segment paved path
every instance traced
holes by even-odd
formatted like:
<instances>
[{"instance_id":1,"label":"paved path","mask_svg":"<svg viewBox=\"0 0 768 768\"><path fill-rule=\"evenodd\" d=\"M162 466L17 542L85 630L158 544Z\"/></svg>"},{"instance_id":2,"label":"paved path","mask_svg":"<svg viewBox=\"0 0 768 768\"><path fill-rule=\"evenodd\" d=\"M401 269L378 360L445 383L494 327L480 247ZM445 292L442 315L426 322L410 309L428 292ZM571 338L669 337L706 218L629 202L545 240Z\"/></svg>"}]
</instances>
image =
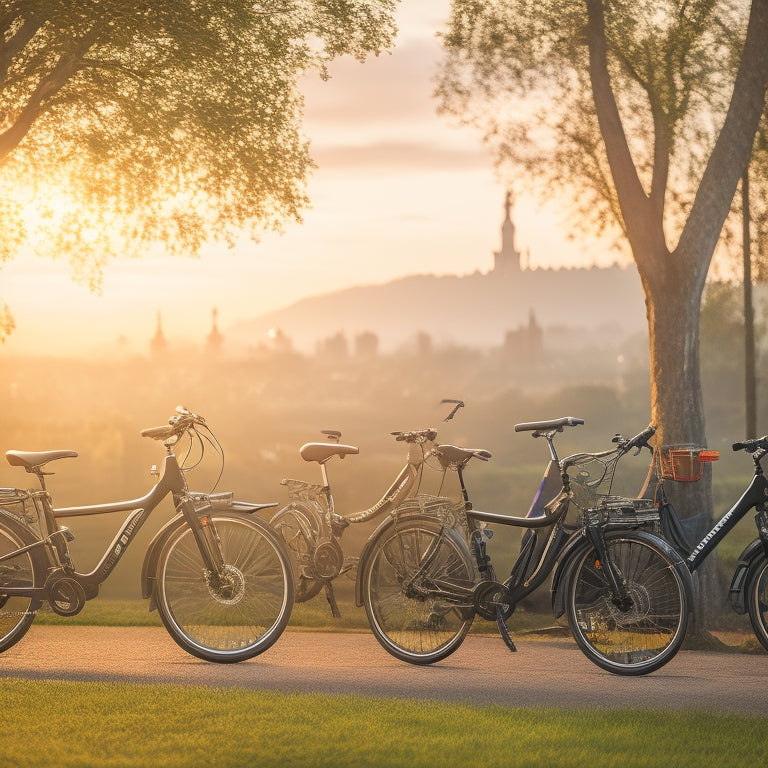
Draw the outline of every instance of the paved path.
<instances>
[{"instance_id":1,"label":"paved path","mask_svg":"<svg viewBox=\"0 0 768 768\"><path fill-rule=\"evenodd\" d=\"M518 640L518 653L510 654L499 638L470 636L456 653L444 661L426 668L405 664L386 654L371 634L287 631L270 650L245 663L225 665L202 662L181 650L161 628L33 627L22 641L0 656L0 676L37 679L147 683L157 682L214 687L238 687L287 692L311 692L450 701L486 705L526 706L653 707L739 712L768 716L768 654L709 653L682 651L660 671L638 678L614 676L599 669L586 659L571 640Z\"/></svg>"}]
</instances>

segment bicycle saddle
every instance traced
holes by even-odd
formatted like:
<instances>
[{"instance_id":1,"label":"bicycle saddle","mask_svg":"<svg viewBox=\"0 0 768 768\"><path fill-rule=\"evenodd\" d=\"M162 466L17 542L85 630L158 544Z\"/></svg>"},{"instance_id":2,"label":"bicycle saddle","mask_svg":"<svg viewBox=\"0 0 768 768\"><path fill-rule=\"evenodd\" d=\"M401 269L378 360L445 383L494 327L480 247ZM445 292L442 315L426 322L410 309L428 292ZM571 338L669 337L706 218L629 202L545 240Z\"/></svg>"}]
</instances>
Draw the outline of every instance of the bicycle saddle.
<instances>
[{"instance_id":1,"label":"bicycle saddle","mask_svg":"<svg viewBox=\"0 0 768 768\"><path fill-rule=\"evenodd\" d=\"M307 443L300 448L300 454L303 459L308 462L315 461L321 464L326 462L336 454L342 458L346 455L359 453L359 449L354 446L342 444L328 443Z\"/></svg>"},{"instance_id":2,"label":"bicycle saddle","mask_svg":"<svg viewBox=\"0 0 768 768\"><path fill-rule=\"evenodd\" d=\"M463 465L472 458L476 458L483 461L488 461L491 457L491 453L483 449L469 449L447 444L435 446L434 452L443 466L447 467L453 465Z\"/></svg>"},{"instance_id":3,"label":"bicycle saddle","mask_svg":"<svg viewBox=\"0 0 768 768\"><path fill-rule=\"evenodd\" d=\"M32 470L47 463L52 460L69 457L77 457L78 453L71 450L55 450L39 452L28 452L9 450L5 455L8 462L11 466L22 466L28 471Z\"/></svg>"}]
</instances>

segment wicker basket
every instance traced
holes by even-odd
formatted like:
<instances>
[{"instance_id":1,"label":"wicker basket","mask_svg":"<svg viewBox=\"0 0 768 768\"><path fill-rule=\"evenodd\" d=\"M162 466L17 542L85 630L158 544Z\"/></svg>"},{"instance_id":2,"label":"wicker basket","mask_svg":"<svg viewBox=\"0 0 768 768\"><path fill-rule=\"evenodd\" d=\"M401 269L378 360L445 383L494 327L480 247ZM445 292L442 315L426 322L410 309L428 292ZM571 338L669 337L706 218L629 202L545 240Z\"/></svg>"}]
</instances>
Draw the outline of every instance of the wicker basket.
<instances>
[{"instance_id":1,"label":"wicker basket","mask_svg":"<svg viewBox=\"0 0 768 768\"><path fill-rule=\"evenodd\" d=\"M597 523L608 529L642 529L657 534L661 532L660 515L652 500L622 497L618 496L608 496L601 500L599 506L584 512L583 523Z\"/></svg>"},{"instance_id":2,"label":"wicker basket","mask_svg":"<svg viewBox=\"0 0 768 768\"><path fill-rule=\"evenodd\" d=\"M719 460L719 452L691 445L667 445L657 450L657 470L660 477L674 480L678 482L695 482L702 477L704 464Z\"/></svg>"}]
</instances>

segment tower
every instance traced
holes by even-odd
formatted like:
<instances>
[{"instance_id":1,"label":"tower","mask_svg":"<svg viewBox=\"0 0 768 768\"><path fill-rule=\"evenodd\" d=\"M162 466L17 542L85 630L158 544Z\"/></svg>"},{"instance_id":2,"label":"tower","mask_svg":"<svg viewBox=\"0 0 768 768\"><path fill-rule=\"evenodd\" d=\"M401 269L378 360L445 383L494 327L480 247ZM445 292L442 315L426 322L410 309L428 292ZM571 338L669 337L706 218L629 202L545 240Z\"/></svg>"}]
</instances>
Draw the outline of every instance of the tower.
<instances>
[{"instance_id":1,"label":"tower","mask_svg":"<svg viewBox=\"0 0 768 768\"><path fill-rule=\"evenodd\" d=\"M219 352L223 343L223 336L219 330L217 324L218 309L213 308L212 313L212 327L206 342L206 348L208 352L215 353Z\"/></svg>"},{"instance_id":2,"label":"tower","mask_svg":"<svg viewBox=\"0 0 768 768\"><path fill-rule=\"evenodd\" d=\"M157 317L157 324L155 333L150 342L150 352L153 357L158 357L164 355L167 351L167 342L162 329L161 314L158 310Z\"/></svg>"},{"instance_id":3,"label":"tower","mask_svg":"<svg viewBox=\"0 0 768 768\"><path fill-rule=\"evenodd\" d=\"M511 211L513 203L511 191L507 191L504 204L505 216L501 229L501 250L494 252L494 274L503 275L518 274L521 270L521 255L515 246L515 226L512 220Z\"/></svg>"}]
</instances>

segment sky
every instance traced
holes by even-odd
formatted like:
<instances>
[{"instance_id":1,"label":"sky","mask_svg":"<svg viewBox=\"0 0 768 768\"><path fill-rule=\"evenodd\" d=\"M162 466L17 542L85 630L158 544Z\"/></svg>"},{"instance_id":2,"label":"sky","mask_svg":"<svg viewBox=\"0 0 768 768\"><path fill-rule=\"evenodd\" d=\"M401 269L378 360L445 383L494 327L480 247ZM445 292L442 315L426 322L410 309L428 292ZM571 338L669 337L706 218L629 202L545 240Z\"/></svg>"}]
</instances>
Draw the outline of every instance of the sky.
<instances>
[{"instance_id":1,"label":"sky","mask_svg":"<svg viewBox=\"0 0 768 768\"><path fill-rule=\"evenodd\" d=\"M288 223L283 234L268 233L258 243L245 236L234 249L209 245L197 259L154 256L113 261L105 268L103 292L97 296L72 281L66 263L23 255L0 270L0 299L9 305L18 327L5 346L6 351L68 352L113 348L118 338L127 339L134 350L145 353L161 314L163 331L170 341L200 342L209 331L214 307L220 329L290 304L306 296L356 285L385 282L410 274L468 274L488 271L499 246L505 188L495 176L492 159L475 131L438 114L433 92L441 53L436 35L447 19L449 0L402 0L398 18L400 31L393 51L362 63L346 58L333 62L330 82L313 75L304 79L305 129L317 167L307 185L312 208L304 212L302 223ZM607 264L614 259L590 253L569 240L557 209L543 209L516 190L514 214L519 251L530 251L531 266Z\"/></svg>"}]
</instances>

